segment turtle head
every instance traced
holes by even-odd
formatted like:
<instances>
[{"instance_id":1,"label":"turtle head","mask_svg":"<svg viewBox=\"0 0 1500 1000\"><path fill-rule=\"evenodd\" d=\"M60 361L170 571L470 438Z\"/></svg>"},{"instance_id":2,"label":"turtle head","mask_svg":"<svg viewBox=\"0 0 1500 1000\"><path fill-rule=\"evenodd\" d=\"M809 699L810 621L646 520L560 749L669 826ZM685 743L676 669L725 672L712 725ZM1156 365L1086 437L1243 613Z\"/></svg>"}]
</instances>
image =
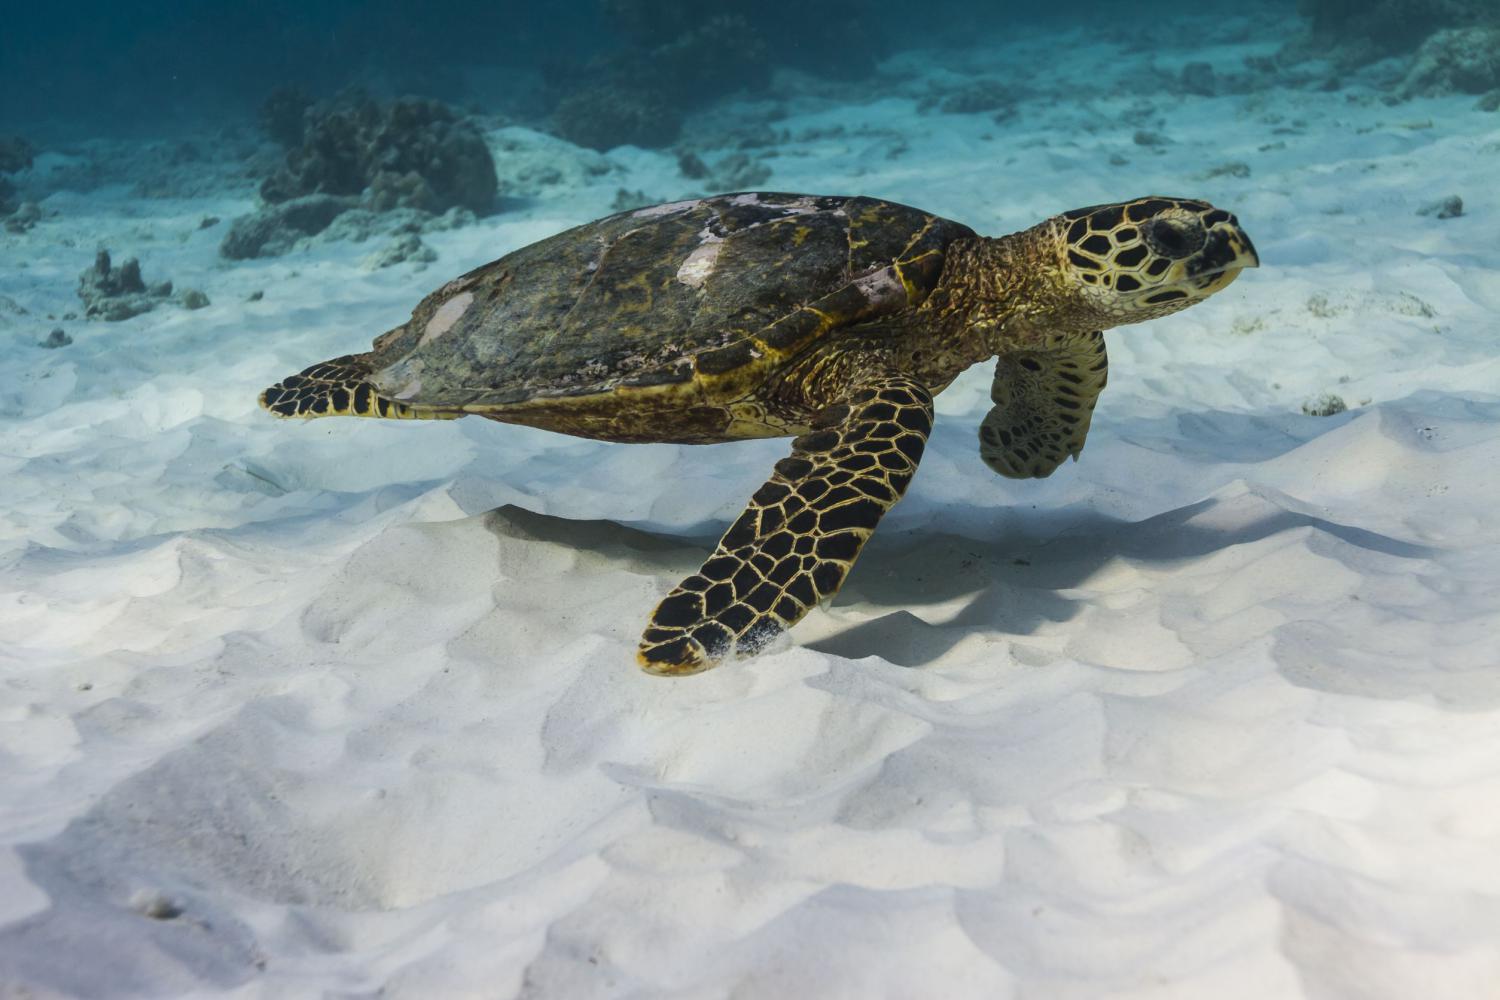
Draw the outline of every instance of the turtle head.
<instances>
[{"instance_id":1,"label":"turtle head","mask_svg":"<svg viewBox=\"0 0 1500 1000\"><path fill-rule=\"evenodd\" d=\"M1256 250L1234 216L1203 201L1153 196L1113 205L1101 205L1071 211L1055 218L1065 279L1098 316L1097 328L1143 321L1178 311L1227 287L1243 269L1260 266Z\"/></svg>"}]
</instances>

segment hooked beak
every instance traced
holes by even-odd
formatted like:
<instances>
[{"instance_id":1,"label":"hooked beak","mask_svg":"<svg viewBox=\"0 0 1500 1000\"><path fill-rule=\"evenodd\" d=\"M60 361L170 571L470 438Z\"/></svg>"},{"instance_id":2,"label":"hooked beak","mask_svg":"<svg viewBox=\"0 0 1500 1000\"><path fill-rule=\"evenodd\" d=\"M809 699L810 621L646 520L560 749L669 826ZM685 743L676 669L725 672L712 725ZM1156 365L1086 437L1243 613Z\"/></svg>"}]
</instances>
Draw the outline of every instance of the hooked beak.
<instances>
[{"instance_id":1,"label":"hooked beak","mask_svg":"<svg viewBox=\"0 0 1500 1000\"><path fill-rule=\"evenodd\" d=\"M1243 270L1261 266L1258 254L1247 235L1235 224L1231 222L1217 224L1210 231L1206 244L1196 257L1188 262L1186 270L1189 281L1204 295L1215 293L1224 289L1236 279Z\"/></svg>"},{"instance_id":2,"label":"hooked beak","mask_svg":"<svg viewBox=\"0 0 1500 1000\"><path fill-rule=\"evenodd\" d=\"M1232 270L1260 267L1259 257L1247 234L1238 225L1231 223L1219 223L1210 230L1207 241L1195 259L1189 262L1187 269L1189 277L1202 278Z\"/></svg>"},{"instance_id":3,"label":"hooked beak","mask_svg":"<svg viewBox=\"0 0 1500 1000\"><path fill-rule=\"evenodd\" d=\"M1241 268L1257 268L1261 265L1258 253L1246 233L1236 225L1227 238L1230 246L1236 254L1236 263L1230 266Z\"/></svg>"}]
</instances>

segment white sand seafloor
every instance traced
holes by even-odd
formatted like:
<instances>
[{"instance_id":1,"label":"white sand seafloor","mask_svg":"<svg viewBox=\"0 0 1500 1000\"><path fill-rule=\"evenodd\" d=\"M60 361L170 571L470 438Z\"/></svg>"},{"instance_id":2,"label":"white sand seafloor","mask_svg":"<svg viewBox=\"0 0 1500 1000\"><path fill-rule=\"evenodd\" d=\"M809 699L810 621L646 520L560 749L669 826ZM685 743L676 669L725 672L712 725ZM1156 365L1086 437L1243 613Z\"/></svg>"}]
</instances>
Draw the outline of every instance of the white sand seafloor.
<instances>
[{"instance_id":1,"label":"white sand seafloor","mask_svg":"<svg viewBox=\"0 0 1500 1000\"><path fill-rule=\"evenodd\" d=\"M989 371L977 366L940 398L937 431L908 497L885 521L838 597L767 654L688 679L653 679L633 666L634 645L655 600L697 565L788 445L782 440L704 447L607 445L496 424L273 420L254 405L258 389L316 360L362 349L444 279L557 230L607 213L619 187L664 200L700 191L668 152L589 153L515 126L490 133L502 174L557 168L477 225L423 237L440 255L426 270L362 266L381 241L321 243L281 258L228 264L215 255L227 220L254 207L244 178L147 199L123 182L49 193L36 229L0 240L0 997L431 997L1486 998L1500 995L1500 120L1461 96L1388 106L1360 90L1196 97L1102 85L1172 65L1172 52L1126 56L1078 37L1074 55L1012 121L918 109L919 73L941 83L1059 58L1046 38L937 70L913 56L885 68L905 89L870 103L791 100L767 189L875 195L916 204L999 235L1071 207L1156 192L1205 197L1239 214L1265 264L1207 303L1165 320L1108 334L1112 371L1083 458L1044 481L1005 481L978 461L976 427L988 405ZM48 320L77 309L75 279L101 245L214 300L200 312L167 306L123 323ZM35 169L88 176L87 154L51 154ZM1301 404L1331 391L1349 412L1308 417ZM1417 209L1458 193L1466 214L1440 220ZM57 351L34 346L56 324L75 338ZM1235 60L1254 47L1226 44L1207 57Z\"/></svg>"}]
</instances>

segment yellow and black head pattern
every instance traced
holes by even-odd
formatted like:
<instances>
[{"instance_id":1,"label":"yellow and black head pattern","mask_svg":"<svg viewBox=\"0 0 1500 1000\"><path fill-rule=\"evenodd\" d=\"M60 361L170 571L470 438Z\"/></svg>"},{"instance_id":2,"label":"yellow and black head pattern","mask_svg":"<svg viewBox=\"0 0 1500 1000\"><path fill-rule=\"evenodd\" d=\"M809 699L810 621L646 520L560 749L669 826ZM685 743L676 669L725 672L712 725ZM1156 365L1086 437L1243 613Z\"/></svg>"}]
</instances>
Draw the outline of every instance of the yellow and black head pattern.
<instances>
[{"instance_id":1,"label":"yellow and black head pattern","mask_svg":"<svg viewBox=\"0 0 1500 1000\"><path fill-rule=\"evenodd\" d=\"M1065 273L1095 309L1101 310L1107 325L1138 322L1177 311L1227 287L1244 268L1260 266L1256 251L1233 214L1199 200L1152 196L1117 204L1092 206L1067 212L1057 218L1065 261Z\"/></svg>"}]
</instances>

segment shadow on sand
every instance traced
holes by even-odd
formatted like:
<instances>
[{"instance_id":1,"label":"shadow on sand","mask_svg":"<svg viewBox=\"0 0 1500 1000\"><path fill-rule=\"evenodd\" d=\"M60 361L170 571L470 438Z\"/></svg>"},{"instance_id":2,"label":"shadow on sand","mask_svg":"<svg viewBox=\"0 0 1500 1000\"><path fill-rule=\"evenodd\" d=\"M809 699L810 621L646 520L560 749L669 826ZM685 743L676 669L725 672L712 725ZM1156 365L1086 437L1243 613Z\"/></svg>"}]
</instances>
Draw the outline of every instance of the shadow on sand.
<instances>
[{"instance_id":1,"label":"shadow on sand","mask_svg":"<svg viewBox=\"0 0 1500 1000\"><path fill-rule=\"evenodd\" d=\"M873 619L807 643L810 648L854 659L874 655L907 667L928 665L973 632L1032 635L1042 623L1067 621L1078 613L1079 601L1065 594L1082 586L1104 566L1119 559L1162 565L1197 559L1304 527L1363 551L1396 558L1427 558L1436 551L1285 506L1296 501L1238 484L1216 496L1135 523L1081 510L1059 523L1056 512L1048 512L1048 539L1033 541L1037 533L1021 532L1024 541L1002 538L987 541L942 531L876 532L834 604L864 603L877 613ZM696 570L716 542L715 534L691 536L645 530L605 520L568 520L507 505L485 514L487 528L494 533L589 552L607 561L624 560L663 579L663 593L678 579ZM963 600L961 610L936 625L913 611Z\"/></svg>"}]
</instances>

